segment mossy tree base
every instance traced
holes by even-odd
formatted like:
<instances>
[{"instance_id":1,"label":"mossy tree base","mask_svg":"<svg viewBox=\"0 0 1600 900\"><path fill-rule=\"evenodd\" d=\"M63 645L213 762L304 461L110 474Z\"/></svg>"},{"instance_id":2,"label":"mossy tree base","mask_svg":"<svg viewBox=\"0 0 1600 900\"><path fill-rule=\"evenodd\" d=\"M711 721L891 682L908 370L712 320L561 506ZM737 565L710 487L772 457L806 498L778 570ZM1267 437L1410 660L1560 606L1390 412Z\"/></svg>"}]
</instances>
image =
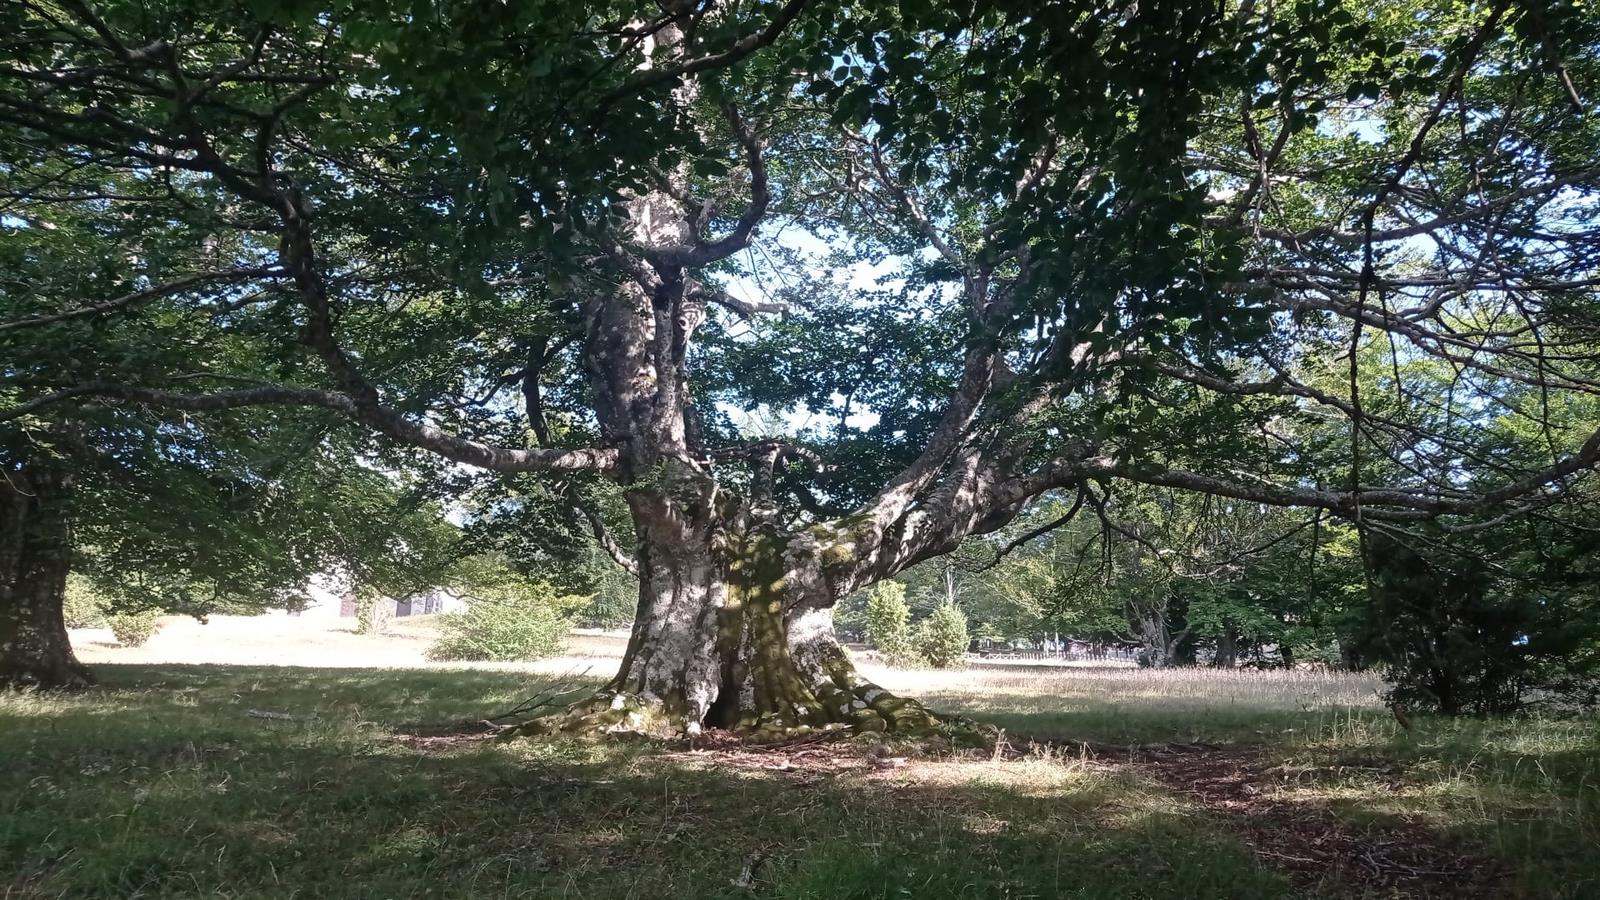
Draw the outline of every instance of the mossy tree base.
<instances>
[{"instance_id":1,"label":"mossy tree base","mask_svg":"<svg viewBox=\"0 0 1600 900\"><path fill-rule=\"evenodd\" d=\"M691 736L713 729L748 736L781 737L825 729L910 736L934 735L948 724L917 701L895 695L861 677L834 635L832 609L841 592L821 568L822 551L812 537L784 533L766 507L728 500L700 468L686 463L662 465L655 479L668 485L637 486L626 493L639 541L636 561L641 593L630 639L616 675L593 696L507 731L509 735L578 735L634 734L657 737Z\"/></svg>"},{"instance_id":2,"label":"mossy tree base","mask_svg":"<svg viewBox=\"0 0 1600 900\"><path fill-rule=\"evenodd\" d=\"M849 692L835 688L824 691L825 705L797 708L786 714L775 712L744 714L735 722L722 726L729 732L755 739L775 739L836 729L858 734L889 734L908 737L925 737L950 729L970 729L971 723L937 714L913 699L900 697L865 681ZM561 710L531 720L506 731L503 736L553 736L598 737L614 735L673 738L705 732L709 724L670 710L664 702L604 689Z\"/></svg>"}]
</instances>

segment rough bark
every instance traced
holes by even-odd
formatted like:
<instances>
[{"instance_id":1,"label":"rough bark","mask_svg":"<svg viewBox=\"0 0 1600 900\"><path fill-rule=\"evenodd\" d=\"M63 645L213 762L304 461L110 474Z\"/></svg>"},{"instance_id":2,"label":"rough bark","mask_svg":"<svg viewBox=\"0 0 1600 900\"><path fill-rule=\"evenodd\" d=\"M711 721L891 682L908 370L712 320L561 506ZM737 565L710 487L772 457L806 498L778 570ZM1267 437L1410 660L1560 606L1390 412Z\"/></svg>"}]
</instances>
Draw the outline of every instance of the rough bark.
<instances>
[{"instance_id":1,"label":"rough bark","mask_svg":"<svg viewBox=\"0 0 1600 900\"><path fill-rule=\"evenodd\" d=\"M71 540L67 503L72 480L66 473L38 466L8 467L0 481L0 687L77 688L92 684L94 679L73 653L64 620L64 599L71 558Z\"/></svg>"},{"instance_id":2,"label":"rough bark","mask_svg":"<svg viewBox=\"0 0 1600 900\"><path fill-rule=\"evenodd\" d=\"M632 732L662 736L698 733L709 726L760 735L782 735L836 725L860 732L927 733L939 720L918 703L896 696L860 676L834 635L831 599L808 590L806 542L735 512L689 518L667 515L659 497L634 497L635 522L642 528L640 600L631 639L618 673L596 694L555 715L528 724L525 733Z\"/></svg>"},{"instance_id":3,"label":"rough bark","mask_svg":"<svg viewBox=\"0 0 1600 900\"><path fill-rule=\"evenodd\" d=\"M1353 641L1340 640L1338 645L1341 667L1344 671L1355 672L1364 671L1367 666L1361 646Z\"/></svg>"},{"instance_id":4,"label":"rough bark","mask_svg":"<svg viewBox=\"0 0 1600 900\"><path fill-rule=\"evenodd\" d=\"M1131 616L1134 634L1141 646L1138 656L1140 665L1153 668L1166 668L1174 666L1177 662L1176 646L1178 639L1171 632L1167 618L1167 611L1164 599L1149 603L1134 603Z\"/></svg>"}]
</instances>

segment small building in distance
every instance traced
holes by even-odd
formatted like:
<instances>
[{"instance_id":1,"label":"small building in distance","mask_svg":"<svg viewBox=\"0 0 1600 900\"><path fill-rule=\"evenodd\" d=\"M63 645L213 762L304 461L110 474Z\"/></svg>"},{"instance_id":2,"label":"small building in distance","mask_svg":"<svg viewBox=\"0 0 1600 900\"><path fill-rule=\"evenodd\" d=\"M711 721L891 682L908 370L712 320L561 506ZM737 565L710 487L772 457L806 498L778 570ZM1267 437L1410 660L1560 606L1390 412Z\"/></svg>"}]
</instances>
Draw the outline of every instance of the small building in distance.
<instances>
[{"instance_id":1,"label":"small building in distance","mask_svg":"<svg viewBox=\"0 0 1600 900\"><path fill-rule=\"evenodd\" d=\"M355 592L348 576L341 573L324 573L313 577L300 592L299 602L282 612L290 616L325 619L346 618L354 619L358 614ZM442 588L432 588L398 599L385 597L381 602L384 606L378 611L381 619L462 611L467 601Z\"/></svg>"}]
</instances>

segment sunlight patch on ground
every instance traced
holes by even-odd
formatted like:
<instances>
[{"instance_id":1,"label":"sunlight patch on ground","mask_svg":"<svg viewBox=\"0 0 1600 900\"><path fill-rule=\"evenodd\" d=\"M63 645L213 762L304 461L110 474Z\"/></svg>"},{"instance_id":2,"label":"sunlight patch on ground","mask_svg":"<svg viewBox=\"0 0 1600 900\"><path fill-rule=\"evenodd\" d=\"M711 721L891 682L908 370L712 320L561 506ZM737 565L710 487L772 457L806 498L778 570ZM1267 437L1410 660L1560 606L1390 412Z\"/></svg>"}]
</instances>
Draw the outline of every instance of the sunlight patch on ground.
<instances>
[{"instance_id":1,"label":"sunlight patch on ground","mask_svg":"<svg viewBox=\"0 0 1600 900\"><path fill-rule=\"evenodd\" d=\"M1182 669L1156 670L1122 666L1062 665L987 661L959 670L899 669L884 666L870 653L857 655L861 674L892 691L924 698L950 708L1015 712L1052 712L1130 704L1138 707L1198 711L1220 708L1297 711L1343 708L1380 709L1380 683L1374 676L1320 671ZM116 647L107 629L73 630L74 647L84 663L197 664L520 671L603 679L612 675L628 641L626 630L577 630L559 657L524 663L439 663L427 659L426 650L438 632L433 615L391 619L381 635L356 634L353 618L218 615L203 623L189 617L167 616L160 631L146 645L133 648Z\"/></svg>"}]
</instances>

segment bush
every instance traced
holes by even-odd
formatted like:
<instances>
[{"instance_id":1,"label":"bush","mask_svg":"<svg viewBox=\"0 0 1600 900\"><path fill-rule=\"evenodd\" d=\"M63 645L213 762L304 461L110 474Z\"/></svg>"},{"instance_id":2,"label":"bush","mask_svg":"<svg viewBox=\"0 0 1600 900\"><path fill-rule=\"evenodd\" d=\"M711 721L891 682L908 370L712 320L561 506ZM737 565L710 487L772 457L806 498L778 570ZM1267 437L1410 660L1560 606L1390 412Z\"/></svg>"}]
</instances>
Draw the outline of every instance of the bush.
<instances>
[{"instance_id":1,"label":"bush","mask_svg":"<svg viewBox=\"0 0 1600 900\"><path fill-rule=\"evenodd\" d=\"M464 612L444 614L441 618L442 634L429 651L430 658L437 660L487 661L511 661L536 659L554 655L560 651L571 626L555 605L472 598Z\"/></svg>"},{"instance_id":2,"label":"bush","mask_svg":"<svg viewBox=\"0 0 1600 900\"><path fill-rule=\"evenodd\" d=\"M580 627L609 629L630 626L634 619L639 599L638 580L611 563L607 562L608 570L603 571L595 581L594 594L576 615L576 622Z\"/></svg>"},{"instance_id":3,"label":"bush","mask_svg":"<svg viewBox=\"0 0 1600 900\"><path fill-rule=\"evenodd\" d=\"M917 626L913 641L916 653L932 667L941 669L965 666L969 639L966 616L952 603L944 603Z\"/></svg>"},{"instance_id":4,"label":"bush","mask_svg":"<svg viewBox=\"0 0 1600 900\"><path fill-rule=\"evenodd\" d=\"M1425 558L1397 542L1374 538L1373 583L1366 638L1372 655L1388 665L1389 701L1448 714L1507 714L1521 707L1525 694L1536 684L1535 669L1539 649L1546 644L1550 629L1543 620L1539 598L1520 591L1497 591L1487 566L1474 558L1450 559L1452 568Z\"/></svg>"},{"instance_id":5,"label":"bush","mask_svg":"<svg viewBox=\"0 0 1600 900\"><path fill-rule=\"evenodd\" d=\"M869 639L885 660L891 664L901 666L920 665L922 661L913 646L909 625L909 609L906 603L904 585L894 581L885 581L873 586L868 592L866 620Z\"/></svg>"},{"instance_id":6,"label":"bush","mask_svg":"<svg viewBox=\"0 0 1600 900\"><path fill-rule=\"evenodd\" d=\"M452 588L467 599L466 610L441 616L442 635L429 650L429 657L438 660L487 661L530 660L554 655L560 651L571 627L571 616L588 604L590 597L558 594L552 586L542 581L531 581L517 574L502 557L491 555L464 560L454 575Z\"/></svg>"},{"instance_id":7,"label":"bush","mask_svg":"<svg viewBox=\"0 0 1600 900\"><path fill-rule=\"evenodd\" d=\"M371 586L363 585L356 588L356 633L368 635L379 635L383 633L393 615L395 601L383 595Z\"/></svg>"},{"instance_id":8,"label":"bush","mask_svg":"<svg viewBox=\"0 0 1600 900\"><path fill-rule=\"evenodd\" d=\"M870 590L853 592L840 600L833 609L833 622L836 635L841 641L862 642L869 640L869 631L867 617L867 601Z\"/></svg>"},{"instance_id":9,"label":"bush","mask_svg":"<svg viewBox=\"0 0 1600 900\"><path fill-rule=\"evenodd\" d=\"M65 595L63 612L66 626L70 628L94 628L107 627L109 623L106 614L106 603L86 577L76 574L69 574Z\"/></svg>"},{"instance_id":10,"label":"bush","mask_svg":"<svg viewBox=\"0 0 1600 900\"><path fill-rule=\"evenodd\" d=\"M109 625L118 643L125 647L137 647L143 645L159 630L161 612L154 610L114 614L107 617Z\"/></svg>"}]
</instances>

